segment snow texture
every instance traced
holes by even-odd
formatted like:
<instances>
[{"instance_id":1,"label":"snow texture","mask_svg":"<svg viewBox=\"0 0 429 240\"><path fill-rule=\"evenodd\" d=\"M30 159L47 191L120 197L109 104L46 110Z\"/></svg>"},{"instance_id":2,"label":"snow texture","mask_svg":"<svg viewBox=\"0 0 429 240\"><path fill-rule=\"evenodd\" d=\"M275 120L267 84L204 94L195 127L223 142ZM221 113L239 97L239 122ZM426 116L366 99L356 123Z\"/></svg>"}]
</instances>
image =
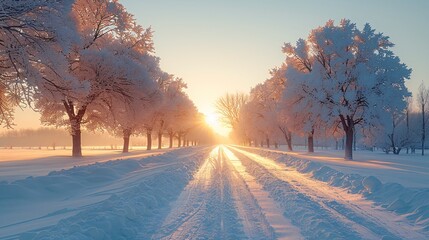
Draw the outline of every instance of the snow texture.
<instances>
[{"instance_id":1,"label":"snow texture","mask_svg":"<svg viewBox=\"0 0 429 240\"><path fill-rule=\"evenodd\" d=\"M26 239L147 239L160 225L164 212L169 208L169 203L175 200L192 176L194 172L208 153L208 148L192 148L169 152L159 156L150 157L140 160L133 159L112 161L85 166L75 167L71 169L51 172L47 176L33 177L8 183L3 181L0 185L0 210L7 216L11 216L10 220L2 219L0 229L0 237L6 237ZM27 204L34 206L43 206L43 202L55 202L57 207L50 208L45 206L45 215L40 216L28 217L39 209L34 209L24 214L25 221L13 221L14 217ZM28 229L26 233L17 234L17 228L21 233L23 229ZM39 222L44 229L37 228ZM62 204L70 207L61 208Z\"/></svg>"},{"instance_id":2,"label":"snow texture","mask_svg":"<svg viewBox=\"0 0 429 240\"><path fill-rule=\"evenodd\" d=\"M397 183L383 183L375 176L364 176L357 174L347 174L336 170L330 167L325 166L321 163L317 163L312 161L293 157L286 154L271 152L263 150L253 150L253 152L265 157L270 158L294 168L299 172L308 174L316 179L327 183L332 186L339 187L347 189L349 193L362 194L366 198L373 201L378 205L405 217L415 223L421 226L424 230L429 231L429 204L427 200L429 197L429 188L409 188ZM251 150L246 148L247 151Z\"/></svg>"}]
</instances>

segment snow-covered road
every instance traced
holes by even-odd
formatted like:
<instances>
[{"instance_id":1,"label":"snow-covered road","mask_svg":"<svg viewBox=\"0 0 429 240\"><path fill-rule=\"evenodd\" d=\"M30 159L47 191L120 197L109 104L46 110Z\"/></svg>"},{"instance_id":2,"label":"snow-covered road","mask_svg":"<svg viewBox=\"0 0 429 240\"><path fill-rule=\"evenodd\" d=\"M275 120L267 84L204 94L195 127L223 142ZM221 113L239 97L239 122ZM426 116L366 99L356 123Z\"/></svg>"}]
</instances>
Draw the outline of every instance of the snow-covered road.
<instances>
[{"instance_id":1,"label":"snow-covered road","mask_svg":"<svg viewBox=\"0 0 429 240\"><path fill-rule=\"evenodd\" d=\"M336 174L344 178L341 186L335 186L319 178L330 177L331 171L316 176L302 171L296 164L298 160L289 165L270 155L265 156L258 150L219 145L215 147L202 147L181 149L146 158L114 161L79 167L51 173L46 176L36 177L9 183L0 183L0 239L190 239L428 239L427 215L420 214L419 221L399 212L389 211L377 201L371 200L369 190L357 191L358 186L346 185L348 180L367 181L364 185L372 191L376 191L375 182L360 177Z\"/></svg>"},{"instance_id":2,"label":"snow-covered road","mask_svg":"<svg viewBox=\"0 0 429 240\"><path fill-rule=\"evenodd\" d=\"M282 215L274 211L276 207L272 200L268 198L268 194L259 194L255 197L257 191L262 192L261 187L255 189L255 182L245 181L249 178L238 163L233 163L232 159L225 154L226 147L216 147L195 175L194 178L173 206L174 211L169 214L158 234L152 238L157 239L242 239L246 238L253 239L276 239L275 229L281 230L294 228ZM296 232L279 231L278 237L297 236ZM267 218L277 219L273 228ZM265 209L261 208L257 201L265 201Z\"/></svg>"}]
</instances>

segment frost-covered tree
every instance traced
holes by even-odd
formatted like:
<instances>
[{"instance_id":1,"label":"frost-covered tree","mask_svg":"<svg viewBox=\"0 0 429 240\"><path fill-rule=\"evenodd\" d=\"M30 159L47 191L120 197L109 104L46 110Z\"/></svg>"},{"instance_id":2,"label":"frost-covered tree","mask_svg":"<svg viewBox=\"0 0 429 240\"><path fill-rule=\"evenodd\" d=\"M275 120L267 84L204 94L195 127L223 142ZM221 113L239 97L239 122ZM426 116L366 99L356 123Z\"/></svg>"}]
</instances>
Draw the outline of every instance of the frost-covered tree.
<instances>
[{"instance_id":1,"label":"frost-covered tree","mask_svg":"<svg viewBox=\"0 0 429 240\"><path fill-rule=\"evenodd\" d=\"M292 130L296 124L295 117L296 119L296 114L291 111L291 103L290 99L284 97L284 90L287 85L286 72L288 66L284 63L281 67L272 69L270 72L271 76L270 83L273 92L273 96L275 100L275 109L273 109L276 114L276 125L285 139L286 144L289 151L293 151L292 142Z\"/></svg>"},{"instance_id":2,"label":"frost-covered tree","mask_svg":"<svg viewBox=\"0 0 429 240\"><path fill-rule=\"evenodd\" d=\"M130 138L133 135L138 135L141 130L141 124L154 106L159 98L158 90L154 81L155 75L159 70L156 64L150 64L158 60L150 55L145 55L141 57L146 59L147 63L142 59L137 62L128 57L119 61L124 64L119 70L126 70L127 74L121 77L125 78L130 86L127 90L129 95L123 98L122 95L110 94L102 97L100 101L95 101L87 113L87 128L94 129L100 128L114 135L122 137L124 141L123 148L124 153L128 152L129 148ZM154 69L148 68L148 66L153 66Z\"/></svg>"},{"instance_id":3,"label":"frost-covered tree","mask_svg":"<svg viewBox=\"0 0 429 240\"><path fill-rule=\"evenodd\" d=\"M116 1L102 0L76 0L72 6L71 15L79 37L79 41L70 42L70 51L65 54L68 63L67 70L57 74L54 83L59 82L40 94L37 107L42 111L42 120L46 123L61 126L68 126L73 140L73 146L72 155L76 157L82 156L81 149L81 126L86 123L87 112L92 111L91 107L100 104L106 99L115 98L122 99L131 98L130 93L133 86L130 82L130 76L134 76L131 72L134 68L129 69L127 63L131 61L138 62L140 56L147 54L152 51L151 30L137 25L131 14L127 13L124 7ZM74 81L66 81L69 74Z\"/></svg>"},{"instance_id":4,"label":"frost-covered tree","mask_svg":"<svg viewBox=\"0 0 429 240\"><path fill-rule=\"evenodd\" d=\"M241 107L240 114L240 120L238 126L234 132L236 138L244 143L253 141L256 147L259 143L262 147L266 141L269 143L267 134L267 130L264 125L264 116L260 114L260 111L258 111L258 105L257 101L250 100Z\"/></svg>"},{"instance_id":5,"label":"frost-covered tree","mask_svg":"<svg viewBox=\"0 0 429 240\"><path fill-rule=\"evenodd\" d=\"M375 136L378 140L377 146L380 147L387 153L391 151L395 154L399 154L403 148L408 147L410 143L410 141L408 134L407 136L406 114L399 112L391 112L390 124L386 122L386 123L381 126L377 127L373 134L377 134L379 136Z\"/></svg>"},{"instance_id":6,"label":"frost-covered tree","mask_svg":"<svg viewBox=\"0 0 429 240\"><path fill-rule=\"evenodd\" d=\"M285 48L288 58L297 63L294 71L290 71L285 75L289 83L306 94L297 102L309 108L308 112L319 117L322 121L334 126L339 123L344 132L346 138L345 153L345 159L352 159L352 148L355 125L371 126L377 123L386 121L387 111L402 110L406 106L405 98L410 95L404 84L405 80L409 78L411 71L390 49L393 45L388 37L378 33L367 23L361 31L348 20L342 20L338 26L334 25L333 21L329 21L322 27L312 30L307 40L299 40L296 48L286 43Z\"/></svg>"},{"instance_id":7,"label":"frost-covered tree","mask_svg":"<svg viewBox=\"0 0 429 240\"><path fill-rule=\"evenodd\" d=\"M421 113L421 124L422 122L421 129L421 146L422 150L421 154L424 155L425 146L426 134L426 127L428 119L426 115L427 115L428 108L427 110L427 105L429 102L429 88L428 88L422 83L419 88L418 91L417 97L418 105L420 109Z\"/></svg>"},{"instance_id":8,"label":"frost-covered tree","mask_svg":"<svg viewBox=\"0 0 429 240\"><path fill-rule=\"evenodd\" d=\"M159 91L161 93L161 97L160 102L157 108L159 108L158 113L158 120L155 124L155 129L157 133L158 145L158 149L162 149L162 141L165 130L166 132L166 127L169 121L170 112L172 111L171 107L172 103L168 93L170 87L174 80L174 76L167 73L163 72L156 81L158 85Z\"/></svg>"},{"instance_id":9,"label":"frost-covered tree","mask_svg":"<svg viewBox=\"0 0 429 240\"><path fill-rule=\"evenodd\" d=\"M167 74L162 77L158 79L158 84L162 93L162 101L160 105L160 109L157 121L155 124L155 128L157 132L158 144L158 148L160 149L162 145L162 137L166 132L169 137L169 148L173 148L173 141L174 137L177 133L177 122L179 114L182 110L182 105L185 106L187 101L188 97L184 92L184 90L187 86L186 85L181 78L176 78L172 75Z\"/></svg>"},{"instance_id":10,"label":"frost-covered tree","mask_svg":"<svg viewBox=\"0 0 429 240\"><path fill-rule=\"evenodd\" d=\"M302 85L302 78L296 76L306 76L313 70L314 58L309 51L309 49L306 41L300 38L294 48L291 44L285 44L283 51L286 55L286 67L285 74L288 81L286 82L282 98L282 104L288 111L289 118L293 119L290 129L297 134L307 138L308 152L314 152L314 140L315 130L321 128L322 125L326 125L324 121L321 118L321 113L317 102L315 102L308 98L308 92Z\"/></svg>"},{"instance_id":11,"label":"frost-covered tree","mask_svg":"<svg viewBox=\"0 0 429 240\"><path fill-rule=\"evenodd\" d=\"M253 88L250 93L248 102L245 104L240 113L240 124L245 136L244 138L252 139L256 142L259 141L264 142L268 148L273 142L276 147L278 145L280 133L283 129L285 132L287 128L284 121L278 116L278 111L279 103L284 85L285 80L280 69L275 68L270 71L271 77L261 84L259 84Z\"/></svg>"},{"instance_id":12,"label":"frost-covered tree","mask_svg":"<svg viewBox=\"0 0 429 240\"><path fill-rule=\"evenodd\" d=\"M53 73L61 66L61 62L56 57L51 48L53 42L59 43L66 42L74 37L67 34L67 17L64 17L69 10L71 0L54 1L44 0L17 0L13 1L1 0L0 3L0 125L10 128L13 124L13 109L17 106L25 107L31 104L34 94L38 89L36 87L47 84L51 84L46 75L42 75L39 71L41 67L51 69Z\"/></svg>"},{"instance_id":13,"label":"frost-covered tree","mask_svg":"<svg viewBox=\"0 0 429 240\"><path fill-rule=\"evenodd\" d=\"M190 131L195 128L198 123L199 117L198 119L199 114L193 102L185 95L186 97L182 98L182 104L178 105L178 109L175 113L174 119L177 121L174 123L174 127L178 141L178 147L186 146L187 138Z\"/></svg>"}]
</instances>

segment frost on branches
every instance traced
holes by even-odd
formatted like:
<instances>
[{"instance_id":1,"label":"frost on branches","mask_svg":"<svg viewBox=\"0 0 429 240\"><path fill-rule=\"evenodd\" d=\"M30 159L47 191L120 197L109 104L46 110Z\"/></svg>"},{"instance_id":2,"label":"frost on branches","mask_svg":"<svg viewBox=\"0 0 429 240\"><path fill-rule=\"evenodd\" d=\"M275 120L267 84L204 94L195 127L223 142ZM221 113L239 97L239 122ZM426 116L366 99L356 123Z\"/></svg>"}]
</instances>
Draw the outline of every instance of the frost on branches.
<instances>
[{"instance_id":1,"label":"frost on branches","mask_svg":"<svg viewBox=\"0 0 429 240\"><path fill-rule=\"evenodd\" d=\"M67 71L58 74L55 80L64 84L64 77L70 75L75 81L65 88L58 87L49 93L43 92L38 97L37 107L42 111L42 122L59 126L65 125L69 127L73 142L73 156L77 157L82 156L81 149L81 126L91 119L86 118L91 113L118 106L113 104L129 102L134 98L141 98L154 88L153 78L150 72L152 66L157 64L157 59L149 55L152 50L151 29L145 30L136 24L132 16L126 12L123 6L116 1L100 0L87 1L79 0L73 4L70 14L76 28L77 40L70 43L70 53L63 55L68 64Z\"/></svg>"},{"instance_id":2,"label":"frost on branches","mask_svg":"<svg viewBox=\"0 0 429 240\"><path fill-rule=\"evenodd\" d=\"M367 23L361 31L348 20L342 20L338 26L334 25L333 21L328 21L325 26L314 29L306 40L299 39L296 46L285 44L283 50L287 57L288 68L286 75L289 87L302 94L295 103L304 106L302 114L309 114L318 118L323 122L330 124L332 128L340 127L346 136L345 159L352 159L352 151L353 137L356 125L368 126L381 124L385 124L389 114L394 111L402 111L406 105L405 98L410 95L404 84L405 79L409 79L411 71L405 64L401 63L399 58L390 50L393 46L388 37L376 32Z\"/></svg>"},{"instance_id":3,"label":"frost on branches","mask_svg":"<svg viewBox=\"0 0 429 240\"><path fill-rule=\"evenodd\" d=\"M127 152L130 144L130 136L146 133L148 149L151 149L152 131L157 131L158 148L161 148L163 134L168 132L171 148L174 137L178 138L181 147L181 139L192 134L194 138L205 139L195 132L205 132L207 128L195 130L200 123L199 114L193 103L183 91L186 86L183 81L161 70L159 64L160 59L153 55L152 30L142 28L117 0L59 0L55 1L39 0L30 1L26 0L0 1L0 124L6 127L12 127L13 109L16 105L25 106L35 103L35 108L41 112L42 123L68 128L72 137L72 156L82 157L81 142L81 131L84 126L90 130L102 130L124 138L123 152Z\"/></svg>"},{"instance_id":4,"label":"frost on branches","mask_svg":"<svg viewBox=\"0 0 429 240\"><path fill-rule=\"evenodd\" d=\"M0 0L0 125L7 127L13 127L13 108L17 106L24 107L30 105L34 98L34 94L38 91L37 87L41 85L52 85L47 76L42 74L39 69L43 68L53 73L57 72L63 66L61 61L57 56L51 47L54 42L66 42L64 36L69 34L67 24L67 17L62 17L68 13L72 1L26 0Z\"/></svg>"},{"instance_id":5,"label":"frost on branches","mask_svg":"<svg viewBox=\"0 0 429 240\"><path fill-rule=\"evenodd\" d=\"M261 84L259 84L251 90L249 100L242 108L240 112L240 130L244 135L249 143L254 142L255 146L257 146L259 142L262 147L265 144L268 148L273 142L275 147L277 147L281 136L279 129L280 129L288 141L290 134L286 121L283 116L277 114L280 100L285 80L283 73L284 68L279 69L273 69L271 72L272 77Z\"/></svg>"}]
</instances>

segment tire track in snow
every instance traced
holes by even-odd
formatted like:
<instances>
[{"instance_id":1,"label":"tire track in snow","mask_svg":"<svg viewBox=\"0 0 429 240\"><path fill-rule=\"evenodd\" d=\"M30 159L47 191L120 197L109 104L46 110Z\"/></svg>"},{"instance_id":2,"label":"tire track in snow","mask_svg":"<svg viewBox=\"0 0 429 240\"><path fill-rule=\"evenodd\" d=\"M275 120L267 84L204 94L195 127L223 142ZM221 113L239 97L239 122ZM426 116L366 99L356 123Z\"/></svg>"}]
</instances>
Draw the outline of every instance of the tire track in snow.
<instances>
[{"instance_id":1,"label":"tire track in snow","mask_svg":"<svg viewBox=\"0 0 429 240\"><path fill-rule=\"evenodd\" d=\"M245 239L242 223L238 217L232 196L232 190L230 169L228 165L224 163L220 148L216 147L211 153L209 158L206 159L192 180L181 194L176 202L172 206L173 211L168 215L158 232L152 236L152 239Z\"/></svg>"},{"instance_id":2,"label":"tire track in snow","mask_svg":"<svg viewBox=\"0 0 429 240\"><path fill-rule=\"evenodd\" d=\"M269 197L269 193L263 190L261 185L257 183L255 178L250 175L240 161L229 149L222 147L223 151L228 163L232 165L235 186L234 190L237 208L241 218L244 223L244 229L249 239L303 239L298 228L292 225L289 220L285 219L276 203Z\"/></svg>"},{"instance_id":3,"label":"tire track in snow","mask_svg":"<svg viewBox=\"0 0 429 240\"><path fill-rule=\"evenodd\" d=\"M364 200L358 195L349 193L345 190L340 188L330 186L323 182L309 178L310 177L300 173L293 169L281 164L281 165L270 159L264 158L256 154L251 153L235 148L232 149L239 152L250 160L261 167L265 168L267 172L276 178L286 183L298 192L306 196L313 202L318 204L322 209L345 225L350 226L365 239L379 239L384 237L390 239L404 239L408 238L417 239L425 239L425 236L413 230L413 226L400 222L394 220L399 218L392 213L373 208L369 202Z\"/></svg>"}]
</instances>

